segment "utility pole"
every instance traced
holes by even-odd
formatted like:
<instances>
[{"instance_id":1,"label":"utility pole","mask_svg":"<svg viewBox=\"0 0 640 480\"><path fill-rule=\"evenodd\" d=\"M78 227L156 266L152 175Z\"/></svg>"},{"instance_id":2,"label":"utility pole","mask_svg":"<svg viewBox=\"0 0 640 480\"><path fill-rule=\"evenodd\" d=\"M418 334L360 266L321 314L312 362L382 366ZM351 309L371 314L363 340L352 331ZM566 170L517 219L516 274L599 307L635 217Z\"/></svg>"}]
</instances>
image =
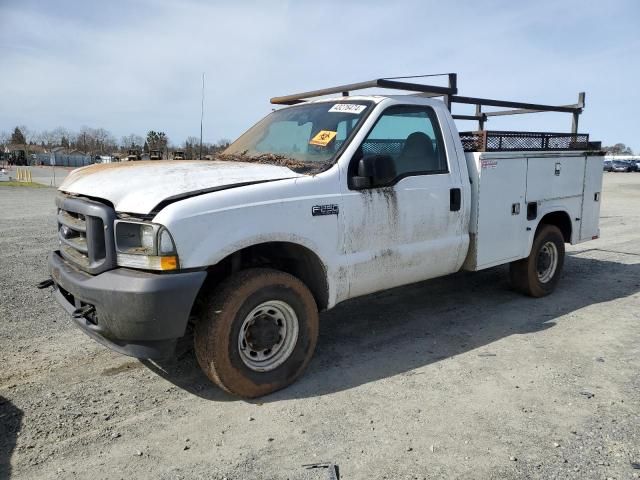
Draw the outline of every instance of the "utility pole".
<instances>
[{"instance_id":1,"label":"utility pole","mask_svg":"<svg viewBox=\"0 0 640 480\"><path fill-rule=\"evenodd\" d=\"M205 74L203 71L202 76L202 85L201 106L201 111L200 132L200 142L199 155L199 159L202 160L202 148L203 126L203 120L204 100L204 96Z\"/></svg>"}]
</instances>

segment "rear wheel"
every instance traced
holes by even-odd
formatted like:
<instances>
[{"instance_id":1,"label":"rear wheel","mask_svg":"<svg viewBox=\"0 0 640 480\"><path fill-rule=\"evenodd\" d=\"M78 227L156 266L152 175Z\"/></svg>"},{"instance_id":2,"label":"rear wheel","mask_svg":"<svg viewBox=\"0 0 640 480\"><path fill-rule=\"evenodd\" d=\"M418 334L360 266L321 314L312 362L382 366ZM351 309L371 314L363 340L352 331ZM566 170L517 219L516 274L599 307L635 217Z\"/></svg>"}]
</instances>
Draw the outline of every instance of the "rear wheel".
<instances>
[{"instance_id":1,"label":"rear wheel","mask_svg":"<svg viewBox=\"0 0 640 480\"><path fill-rule=\"evenodd\" d=\"M553 225L542 225L535 237L529 257L510 264L510 280L513 287L517 290L533 297L541 297L552 293L556 286L562 271L565 253L564 244L564 238L559 228Z\"/></svg>"},{"instance_id":2,"label":"rear wheel","mask_svg":"<svg viewBox=\"0 0 640 480\"><path fill-rule=\"evenodd\" d=\"M313 355L318 335L318 312L314 298L306 286L295 277L280 271L263 268L242 271L232 276L217 288L201 310L195 331L195 351L200 366L211 380L229 393L248 398L262 396L288 386L301 375Z\"/></svg>"}]
</instances>

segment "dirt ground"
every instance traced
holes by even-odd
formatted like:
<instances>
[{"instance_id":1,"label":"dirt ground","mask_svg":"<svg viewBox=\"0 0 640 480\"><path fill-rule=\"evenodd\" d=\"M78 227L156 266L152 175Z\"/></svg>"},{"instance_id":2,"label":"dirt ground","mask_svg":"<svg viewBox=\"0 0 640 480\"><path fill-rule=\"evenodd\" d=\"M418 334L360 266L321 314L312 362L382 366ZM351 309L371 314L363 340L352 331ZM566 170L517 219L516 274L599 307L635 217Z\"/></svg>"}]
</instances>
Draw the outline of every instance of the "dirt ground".
<instances>
[{"instance_id":1,"label":"dirt ground","mask_svg":"<svg viewBox=\"0 0 640 480\"><path fill-rule=\"evenodd\" d=\"M56 246L53 188L0 187L0 478L31 479L37 478L262 479L326 479L326 471L303 469L302 464L325 462L338 463L342 479L466 478L471 479L628 479L640 476L640 174L605 174L600 240L569 247L565 270L556 294L543 299L527 298L508 290L505 267L429 281L348 302L323 315L317 353L303 379L287 389L251 403L229 397L208 382L198 368L188 341L183 342L178 359L160 364L142 363L109 351L80 332L48 293L32 286L46 277L46 254Z\"/></svg>"}]
</instances>

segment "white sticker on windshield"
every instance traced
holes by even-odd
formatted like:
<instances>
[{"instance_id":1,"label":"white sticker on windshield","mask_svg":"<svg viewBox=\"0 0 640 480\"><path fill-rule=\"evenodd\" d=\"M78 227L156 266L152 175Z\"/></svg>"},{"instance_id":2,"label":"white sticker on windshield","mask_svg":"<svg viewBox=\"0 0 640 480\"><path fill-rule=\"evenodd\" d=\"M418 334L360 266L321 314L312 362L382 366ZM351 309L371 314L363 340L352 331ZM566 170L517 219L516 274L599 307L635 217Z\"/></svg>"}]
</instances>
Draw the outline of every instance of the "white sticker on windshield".
<instances>
[{"instance_id":1,"label":"white sticker on windshield","mask_svg":"<svg viewBox=\"0 0 640 480\"><path fill-rule=\"evenodd\" d=\"M348 113L359 114L366 109L366 105L351 104L343 103L339 103L332 106L329 110L329 112Z\"/></svg>"}]
</instances>

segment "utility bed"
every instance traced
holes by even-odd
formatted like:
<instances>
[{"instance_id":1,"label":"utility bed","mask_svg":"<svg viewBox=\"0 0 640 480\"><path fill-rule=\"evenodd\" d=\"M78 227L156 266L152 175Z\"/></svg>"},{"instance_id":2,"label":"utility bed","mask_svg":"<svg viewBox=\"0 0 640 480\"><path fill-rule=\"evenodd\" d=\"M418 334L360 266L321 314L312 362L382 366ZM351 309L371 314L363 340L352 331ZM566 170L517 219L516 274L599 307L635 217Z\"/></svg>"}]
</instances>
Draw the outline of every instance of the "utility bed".
<instances>
[{"instance_id":1,"label":"utility bed","mask_svg":"<svg viewBox=\"0 0 640 480\"><path fill-rule=\"evenodd\" d=\"M460 140L464 149L471 182L471 221L469 227L470 242L468 255L463 266L465 270L480 270L522 258L531 244L531 229L526 223L534 222L548 211L557 211L560 204L574 224L568 226L568 242L577 243L599 238L598 220L600 213L600 188L602 184L602 169L603 155L600 142L589 141L589 133L531 132L480 130L460 133Z\"/></svg>"},{"instance_id":2,"label":"utility bed","mask_svg":"<svg viewBox=\"0 0 640 480\"><path fill-rule=\"evenodd\" d=\"M572 232L566 241L573 244L597 238L599 234L600 190L602 182L603 153L599 152L581 151L552 152L548 151L510 152L465 152L471 184L470 248L463 268L467 270L479 270L523 258L527 253L533 237L532 230L537 220L549 212L565 211L573 222L566 231Z\"/></svg>"},{"instance_id":3,"label":"utility bed","mask_svg":"<svg viewBox=\"0 0 640 480\"><path fill-rule=\"evenodd\" d=\"M599 234L600 191L603 172L603 154L600 142L589 141L589 134L581 133L502 131L481 130L459 133L464 150L471 182L470 248L463 269L475 271L513 261L522 258L531 246L531 229L526 223L535 221L549 211L558 211L560 204L574 224L567 226L567 241L573 244L597 238Z\"/></svg>"}]
</instances>

